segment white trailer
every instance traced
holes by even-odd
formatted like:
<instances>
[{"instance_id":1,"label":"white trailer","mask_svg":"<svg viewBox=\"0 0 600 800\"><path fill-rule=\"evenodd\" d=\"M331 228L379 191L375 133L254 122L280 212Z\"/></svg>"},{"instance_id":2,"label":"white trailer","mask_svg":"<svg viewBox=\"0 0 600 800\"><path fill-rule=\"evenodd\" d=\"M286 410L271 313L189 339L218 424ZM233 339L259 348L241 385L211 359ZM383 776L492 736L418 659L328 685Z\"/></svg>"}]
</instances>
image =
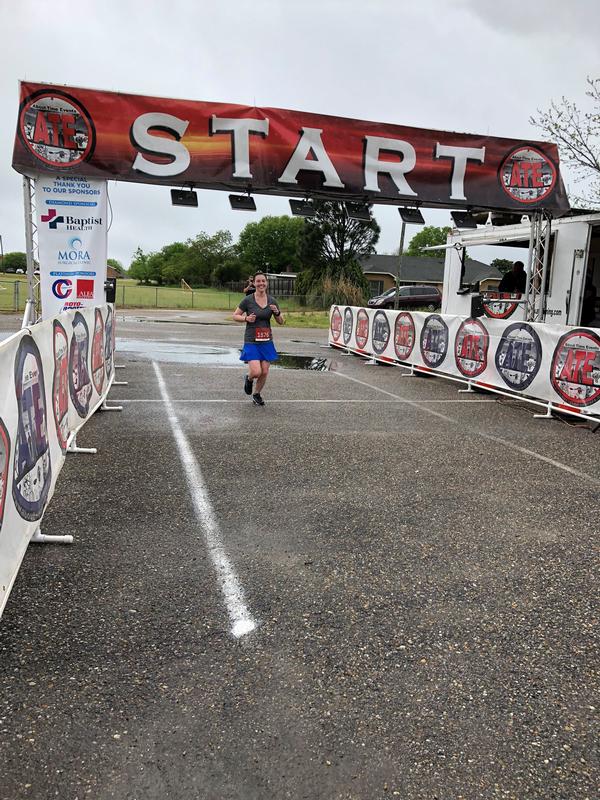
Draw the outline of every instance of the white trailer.
<instances>
[{"instance_id":1,"label":"white trailer","mask_svg":"<svg viewBox=\"0 0 600 800\"><path fill-rule=\"evenodd\" d=\"M441 313L471 316L479 298L483 299L483 309L486 316L575 326L580 325L586 280L591 282L600 295L600 212L575 212L555 220L550 220L538 214L531 217L524 216L520 223L505 225L492 223L492 214L486 224L476 229L455 229L449 234L446 252L442 306ZM462 279L462 258L467 248L472 257L476 257L473 250L480 245L500 245L506 247L508 259L512 247L528 248L528 259L524 260L527 273L527 288L524 295L500 296L488 293L480 295L476 287L464 286ZM600 327L600 316L591 322L585 322L586 327Z\"/></svg>"}]
</instances>

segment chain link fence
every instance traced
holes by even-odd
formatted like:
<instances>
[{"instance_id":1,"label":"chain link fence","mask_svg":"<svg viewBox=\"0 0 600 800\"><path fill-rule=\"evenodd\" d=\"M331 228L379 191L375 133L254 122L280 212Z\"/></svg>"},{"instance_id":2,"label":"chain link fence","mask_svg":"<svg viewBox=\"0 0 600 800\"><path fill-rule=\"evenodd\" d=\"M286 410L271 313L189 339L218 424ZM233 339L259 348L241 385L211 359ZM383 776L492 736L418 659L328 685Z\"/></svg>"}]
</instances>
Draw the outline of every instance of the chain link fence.
<instances>
[{"instance_id":1,"label":"chain link fence","mask_svg":"<svg viewBox=\"0 0 600 800\"><path fill-rule=\"evenodd\" d=\"M187 290L177 287L166 287L134 285L117 282L116 303L119 308L187 309L233 311L244 297L243 292L211 289L201 289ZM0 312L20 312L24 310L27 297L27 282L23 281L0 279ZM326 309L324 298L311 296L309 304L305 295L279 295L273 292L282 311L316 311Z\"/></svg>"},{"instance_id":2,"label":"chain link fence","mask_svg":"<svg viewBox=\"0 0 600 800\"><path fill-rule=\"evenodd\" d=\"M233 311L239 304L244 297L243 291L235 291L208 289L198 289L188 290L177 287L168 287L133 285L121 284L117 283L116 304L121 308L151 308L212 310ZM324 310L324 298L311 296L309 304L305 295L281 295L272 292L283 311Z\"/></svg>"},{"instance_id":3,"label":"chain link fence","mask_svg":"<svg viewBox=\"0 0 600 800\"><path fill-rule=\"evenodd\" d=\"M22 281L0 279L0 311L11 312L20 312L24 310L27 297L27 283Z\"/></svg>"}]
</instances>

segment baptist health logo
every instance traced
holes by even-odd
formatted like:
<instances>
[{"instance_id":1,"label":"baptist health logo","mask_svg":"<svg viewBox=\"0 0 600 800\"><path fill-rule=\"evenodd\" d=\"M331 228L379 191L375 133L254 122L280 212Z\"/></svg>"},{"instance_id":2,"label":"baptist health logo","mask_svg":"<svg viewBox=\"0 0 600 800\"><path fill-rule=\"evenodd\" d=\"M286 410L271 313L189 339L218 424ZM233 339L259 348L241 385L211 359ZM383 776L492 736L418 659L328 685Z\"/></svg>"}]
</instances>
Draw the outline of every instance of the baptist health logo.
<instances>
[{"instance_id":1,"label":"baptist health logo","mask_svg":"<svg viewBox=\"0 0 600 800\"><path fill-rule=\"evenodd\" d=\"M64 263L80 265L83 264L88 264L92 261L88 250L84 249L82 241L79 237L71 237L68 242L68 248L64 250L58 250L58 263Z\"/></svg>"},{"instance_id":2,"label":"baptist health logo","mask_svg":"<svg viewBox=\"0 0 600 800\"><path fill-rule=\"evenodd\" d=\"M101 218L88 217L82 218L74 217L70 215L58 215L56 209L50 207L47 213L40 216L41 222L48 224L49 229L53 230L57 230L59 225L64 225L66 230L75 231L90 231L96 226L102 226L103 222Z\"/></svg>"}]
</instances>

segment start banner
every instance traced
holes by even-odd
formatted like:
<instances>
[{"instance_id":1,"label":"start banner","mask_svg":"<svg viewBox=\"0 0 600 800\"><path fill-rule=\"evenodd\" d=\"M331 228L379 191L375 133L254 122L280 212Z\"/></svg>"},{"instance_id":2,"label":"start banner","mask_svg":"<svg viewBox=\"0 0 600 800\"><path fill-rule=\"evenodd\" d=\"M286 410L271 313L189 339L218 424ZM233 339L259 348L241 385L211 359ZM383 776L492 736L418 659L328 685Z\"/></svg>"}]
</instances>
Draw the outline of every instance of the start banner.
<instances>
[{"instance_id":1,"label":"start banner","mask_svg":"<svg viewBox=\"0 0 600 800\"><path fill-rule=\"evenodd\" d=\"M483 318L468 318L434 313L380 310L334 305L330 310L329 344L363 355L369 355L382 362L412 365L422 371L460 379L486 389L512 393L547 404L558 410L600 418L600 337L595 329Z\"/></svg>"},{"instance_id":2,"label":"start banner","mask_svg":"<svg viewBox=\"0 0 600 800\"><path fill-rule=\"evenodd\" d=\"M542 207L560 215L570 208L560 174L557 146L550 143L425 129L274 108L160 98L21 81L19 112L12 167L28 175L48 172L94 178L305 197L309 195L337 199L358 199L373 203L407 203L431 207L502 209L521 211Z\"/></svg>"},{"instance_id":3,"label":"start banner","mask_svg":"<svg viewBox=\"0 0 600 800\"><path fill-rule=\"evenodd\" d=\"M68 175L46 175L37 178L35 182L42 318L46 319L67 310L74 310L104 304L105 291L107 248L107 196L106 181Z\"/></svg>"},{"instance_id":4,"label":"start banner","mask_svg":"<svg viewBox=\"0 0 600 800\"><path fill-rule=\"evenodd\" d=\"M30 539L39 527L46 508L53 494L57 478L64 462L69 440L103 402L114 378L114 355L115 331L113 306L104 306L65 313L22 330L0 344L0 449L0 616L3 610Z\"/></svg>"}]
</instances>

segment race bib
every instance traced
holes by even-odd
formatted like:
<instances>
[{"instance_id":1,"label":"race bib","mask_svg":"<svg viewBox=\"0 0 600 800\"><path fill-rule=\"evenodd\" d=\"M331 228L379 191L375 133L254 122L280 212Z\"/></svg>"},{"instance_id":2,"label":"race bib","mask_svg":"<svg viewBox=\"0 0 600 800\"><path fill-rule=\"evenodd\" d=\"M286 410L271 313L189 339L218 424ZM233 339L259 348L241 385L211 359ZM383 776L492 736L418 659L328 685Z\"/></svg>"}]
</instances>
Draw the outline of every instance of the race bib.
<instances>
[{"instance_id":1,"label":"race bib","mask_svg":"<svg viewBox=\"0 0 600 800\"><path fill-rule=\"evenodd\" d=\"M255 342L260 342L269 341L271 337L271 329L268 327L257 327L255 330Z\"/></svg>"}]
</instances>

